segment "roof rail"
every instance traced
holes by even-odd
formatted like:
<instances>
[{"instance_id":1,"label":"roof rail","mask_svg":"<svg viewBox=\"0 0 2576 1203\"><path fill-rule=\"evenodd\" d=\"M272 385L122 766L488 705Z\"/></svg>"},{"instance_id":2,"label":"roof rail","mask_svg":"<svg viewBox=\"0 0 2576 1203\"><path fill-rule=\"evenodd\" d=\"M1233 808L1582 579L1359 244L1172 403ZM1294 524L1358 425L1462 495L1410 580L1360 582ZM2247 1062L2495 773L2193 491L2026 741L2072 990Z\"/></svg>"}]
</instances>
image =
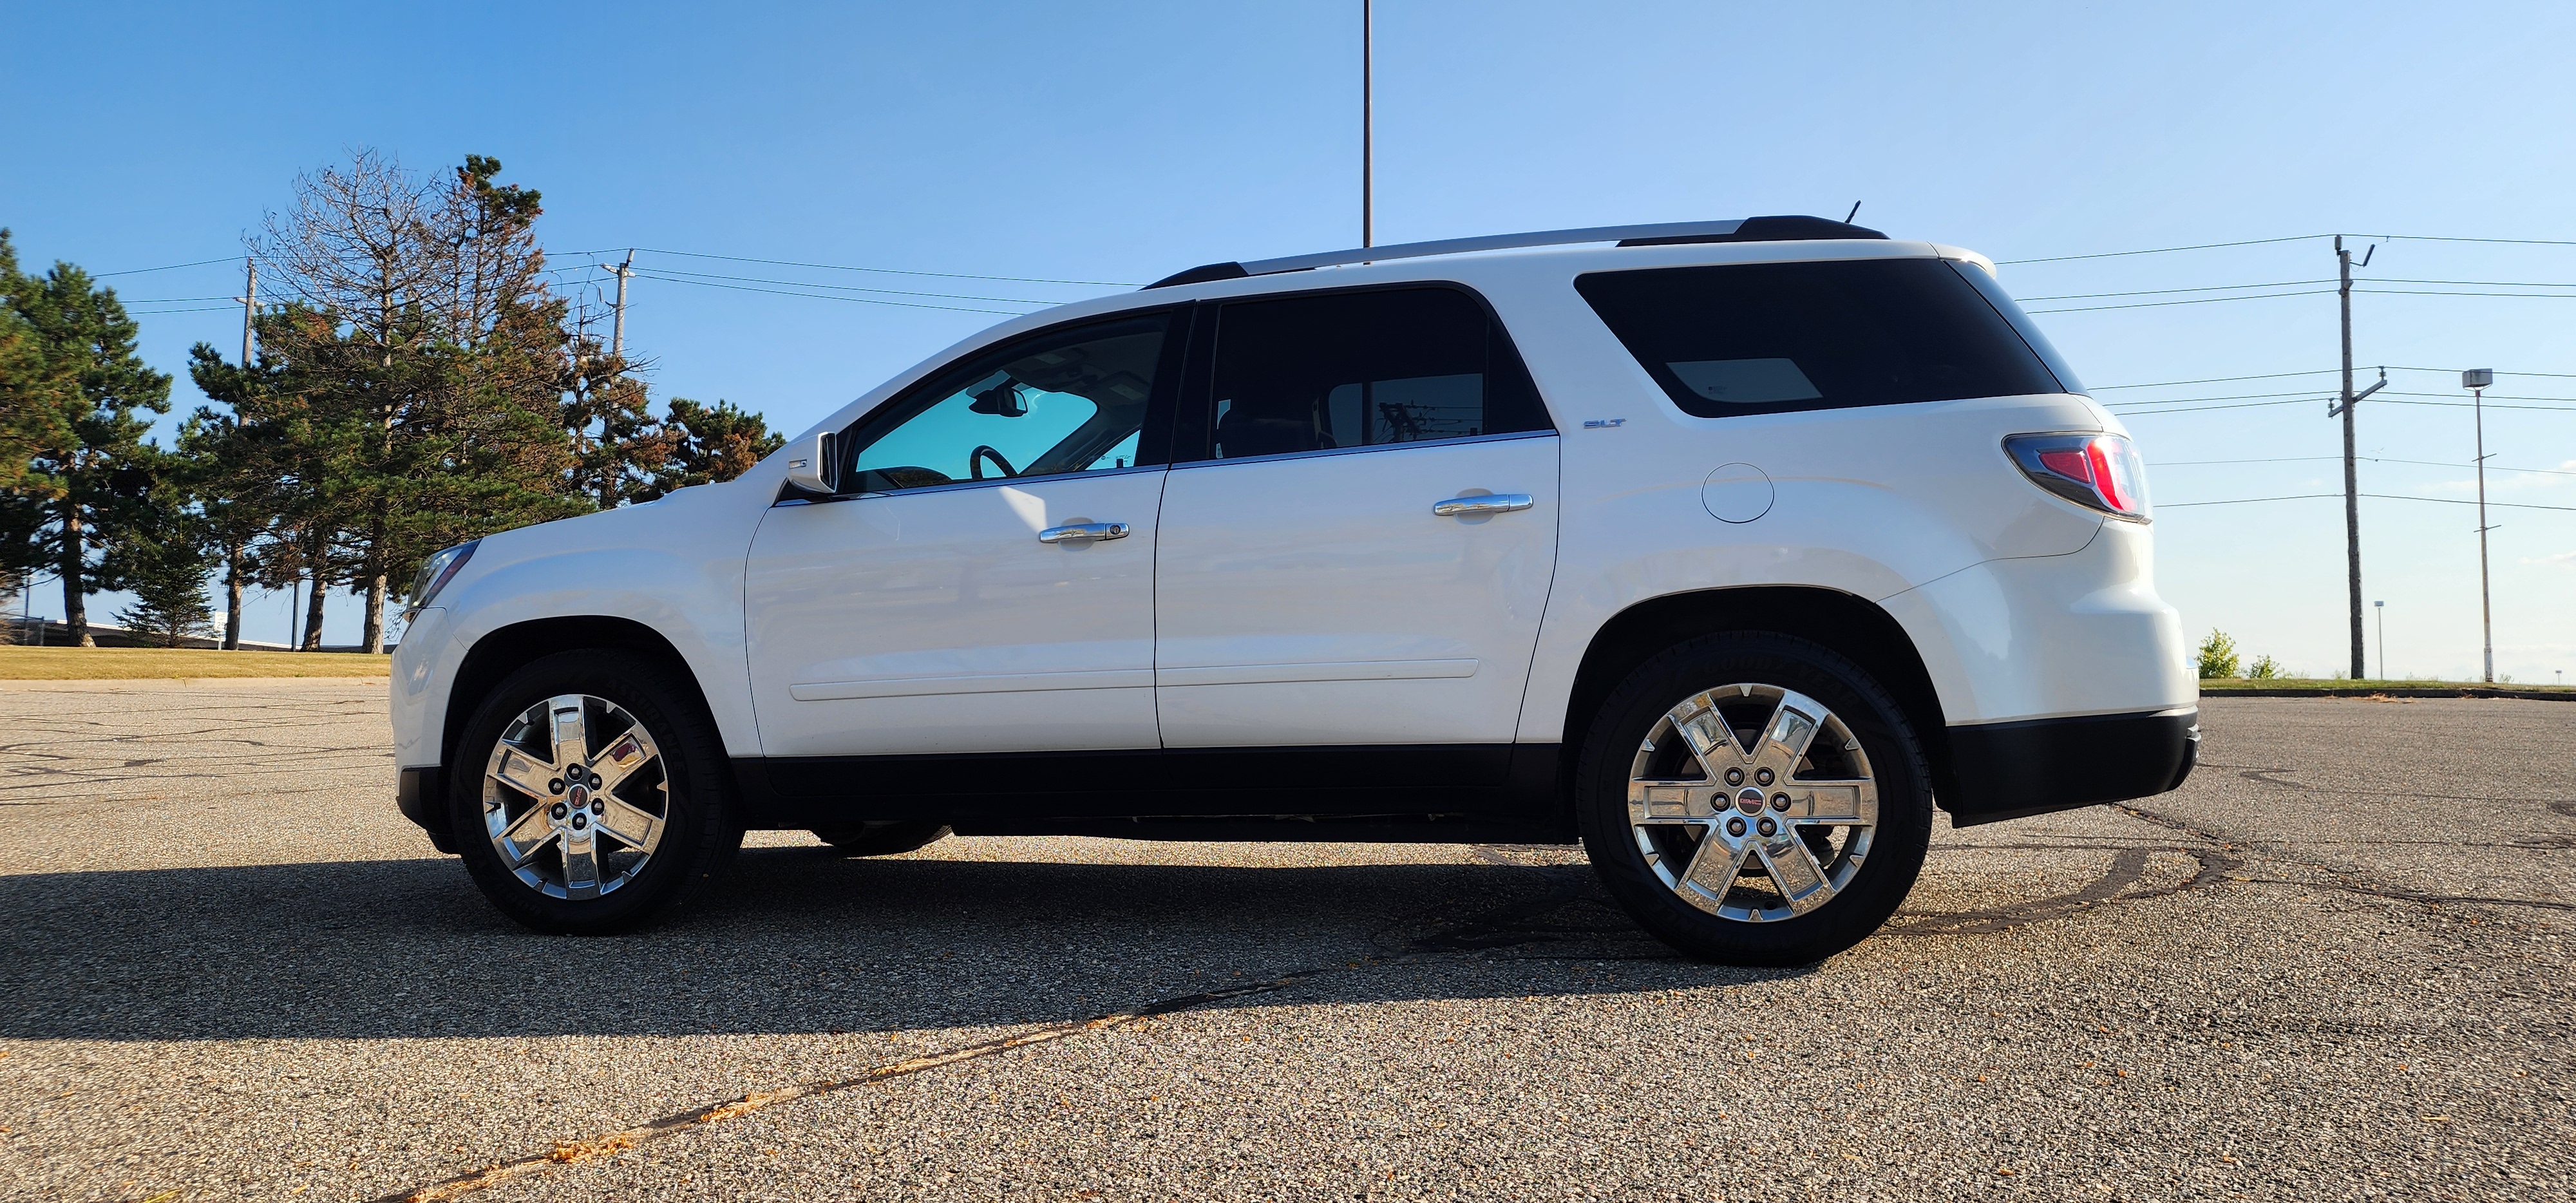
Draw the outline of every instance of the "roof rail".
<instances>
[{"instance_id":1,"label":"roof rail","mask_svg":"<svg viewBox=\"0 0 2576 1203\"><path fill-rule=\"evenodd\" d=\"M1474 237L1368 247L1247 262L1222 262L1195 267L1146 285L1147 289L1384 260L1595 242L1617 242L1621 247L1713 242L1837 239L1886 239L1885 233L1813 216L1770 216L1734 220L1609 226Z\"/></svg>"}]
</instances>

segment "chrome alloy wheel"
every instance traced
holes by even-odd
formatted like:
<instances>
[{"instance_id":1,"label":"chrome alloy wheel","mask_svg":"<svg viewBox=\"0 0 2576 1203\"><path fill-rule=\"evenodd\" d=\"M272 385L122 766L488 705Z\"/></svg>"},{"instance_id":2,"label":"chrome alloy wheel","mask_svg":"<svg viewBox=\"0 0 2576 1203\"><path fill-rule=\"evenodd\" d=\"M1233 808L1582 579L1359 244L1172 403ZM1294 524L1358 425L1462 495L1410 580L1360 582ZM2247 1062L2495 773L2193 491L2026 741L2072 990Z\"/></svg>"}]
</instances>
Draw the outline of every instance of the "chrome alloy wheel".
<instances>
[{"instance_id":1,"label":"chrome alloy wheel","mask_svg":"<svg viewBox=\"0 0 2576 1203\"><path fill-rule=\"evenodd\" d=\"M509 722L489 756L482 795L486 833L505 867L529 887L555 898L585 899L607 894L632 880L646 865L662 838L670 810L665 766L652 733L633 715L607 699L585 694L562 694L538 702Z\"/></svg>"},{"instance_id":2,"label":"chrome alloy wheel","mask_svg":"<svg viewBox=\"0 0 2576 1203\"><path fill-rule=\"evenodd\" d=\"M1740 922L1772 922L1810 913L1848 887L1868 856L1878 821L1878 789L1866 756L1848 727L1819 701L1777 686L1738 683L1696 694L1671 707L1652 727L1633 760L1626 802L1632 833L1651 871L1682 900L1704 912Z\"/></svg>"}]
</instances>

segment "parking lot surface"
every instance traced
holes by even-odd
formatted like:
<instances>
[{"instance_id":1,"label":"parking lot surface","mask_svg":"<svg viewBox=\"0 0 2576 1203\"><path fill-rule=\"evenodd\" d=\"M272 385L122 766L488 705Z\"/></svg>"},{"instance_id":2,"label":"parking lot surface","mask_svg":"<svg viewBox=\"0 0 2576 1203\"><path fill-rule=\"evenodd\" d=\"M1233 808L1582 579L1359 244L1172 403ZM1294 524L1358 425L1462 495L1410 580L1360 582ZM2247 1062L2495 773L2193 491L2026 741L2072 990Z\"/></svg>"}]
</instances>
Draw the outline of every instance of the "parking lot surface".
<instances>
[{"instance_id":1,"label":"parking lot surface","mask_svg":"<svg viewBox=\"0 0 2576 1203\"><path fill-rule=\"evenodd\" d=\"M2526 1199L2576 1194L2570 934L2576 920L2576 704L2522 701L2210 700L2202 766L2182 791L2139 803L1938 834L1909 906L1883 933L1824 965L1779 971L1679 961L1608 905L1576 848L1150 843L1082 839L952 839L900 858L843 860L801 833L756 833L718 897L682 923L630 938L535 937L505 923L393 808L382 685L263 682L10 688L0 704L0 1197L34 1199L774 1199L1567 1198Z\"/></svg>"}]
</instances>

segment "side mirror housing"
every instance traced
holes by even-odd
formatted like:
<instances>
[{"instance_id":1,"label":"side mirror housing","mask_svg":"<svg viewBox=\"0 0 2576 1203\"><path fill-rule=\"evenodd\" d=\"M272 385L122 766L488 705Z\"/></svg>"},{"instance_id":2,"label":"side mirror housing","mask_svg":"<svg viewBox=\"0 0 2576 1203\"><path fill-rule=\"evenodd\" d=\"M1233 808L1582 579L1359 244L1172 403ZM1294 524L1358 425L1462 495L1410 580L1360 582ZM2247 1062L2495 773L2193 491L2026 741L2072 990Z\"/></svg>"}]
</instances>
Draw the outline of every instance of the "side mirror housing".
<instances>
[{"instance_id":1,"label":"side mirror housing","mask_svg":"<svg viewBox=\"0 0 2576 1203\"><path fill-rule=\"evenodd\" d=\"M791 495L811 497L828 497L836 494L836 474L834 461L834 435L829 431L816 434L807 445L791 450L786 478L787 488Z\"/></svg>"}]
</instances>

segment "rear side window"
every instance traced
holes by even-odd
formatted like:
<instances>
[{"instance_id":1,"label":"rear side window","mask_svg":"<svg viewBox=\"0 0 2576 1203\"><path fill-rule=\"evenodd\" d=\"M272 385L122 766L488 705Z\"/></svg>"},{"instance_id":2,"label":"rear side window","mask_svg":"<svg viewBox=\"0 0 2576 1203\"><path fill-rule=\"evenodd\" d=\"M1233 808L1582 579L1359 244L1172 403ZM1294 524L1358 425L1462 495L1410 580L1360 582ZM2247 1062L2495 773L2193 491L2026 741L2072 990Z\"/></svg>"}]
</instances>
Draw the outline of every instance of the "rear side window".
<instances>
[{"instance_id":1,"label":"rear side window","mask_svg":"<svg viewBox=\"0 0 2576 1203\"><path fill-rule=\"evenodd\" d=\"M1434 287L1333 293L1224 304L1219 311L1209 395L1207 458L1223 459L1356 448L1543 430L1549 425L1518 357L1481 302L1457 289Z\"/></svg>"},{"instance_id":2,"label":"rear side window","mask_svg":"<svg viewBox=\"0 0 2576 1203\"><path fill-rule=\"evenodd\" d=\"M1728 265L1595 273L1577 278L1577 290L1685 413L1706 417L2069 391L2033 346L1961 270L1945 260L1922 258Z\"/></svg>"}]
</instances>

